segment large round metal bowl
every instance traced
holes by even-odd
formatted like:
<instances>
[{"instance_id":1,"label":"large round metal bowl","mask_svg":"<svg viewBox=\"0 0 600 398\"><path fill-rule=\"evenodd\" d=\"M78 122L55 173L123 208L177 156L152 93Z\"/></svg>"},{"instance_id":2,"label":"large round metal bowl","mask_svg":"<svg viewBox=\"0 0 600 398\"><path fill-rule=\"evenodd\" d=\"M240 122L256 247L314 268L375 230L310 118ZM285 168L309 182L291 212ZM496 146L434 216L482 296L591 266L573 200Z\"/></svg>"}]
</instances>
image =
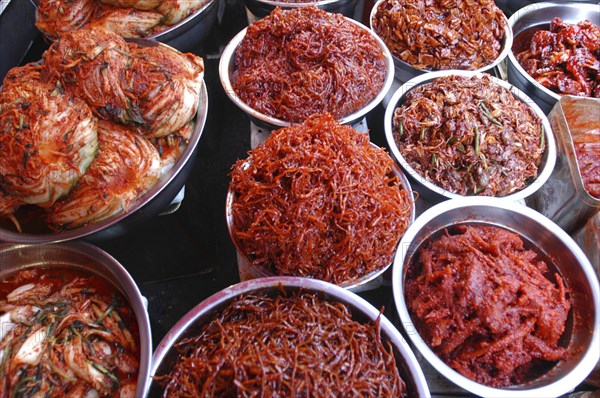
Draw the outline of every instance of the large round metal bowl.
<instances>
[{"instance_id":1,"label":"large round metal bowl","mask_svg":"<svg viewBox=\"0 0 600 398\"><path fill-rule=\"evenodd\" d=\"M75 229L58 232L38 232L25 229L21 234L12 228L0 226L0 242L6 242L30 244L37 243L60 242L81 238L94 242L110 239L123 235L135 224L153 217L165 210L181 190L193 167L196 158L197 148L206 121L208 109L208 97L205 82L203 82L200 94L198 109L196 114L194 131L185 149L176 163L152 188L145 193L126 211L95 223L83 226ZM129 39L143 46L165 46L165 44L145 39Z\"/></svg>"},{"instance_id":2,"label":"large round metal bowl","mask_svg":"<svg viewBox=\"0 0 600 398\"><path fill-rule=\"evenodd\" d=\"M321 299L340 302L346 305L350 311L354 320L358 322L370 322L376 320L380 315L380 311L359 296L333 284L308 278L288 277L274 277L247 281L226 288L203 301L187 313L166 335L156 349L153 359L151 376L168 374L178 359L178 352L173 346L184 339L195 335L203 325L211 321L215 314L241 295L253 293L255 294L280 295L284 292L289 293L300 291L318 294ZM413 397L425 397L430 396L426 380L418 363L407 342L393 325L385 316L381 314L380 323L382 340L384 344L389 341L392 345L395 358L400 374L407 386L408 396ZM160 396L161 389L156 382L151 382L149 389L149 396Z\"/></svg>"},{"instance_id":3,"label":"large round metal bowl","mask_svg":"<svg viewBox=\"0 0 600 398\"><path fill-rule=\"evenodd\" d=\"M203 5L187 17L172 26L168 26L159 32L149 35L143 39L155 40L166 44L184 52L188 52L196 49L208 35L216 20L218 8L222 0L209 0ZM54 41L54 38L43 35L50 41ZM36 21L38 18L38 13L36 8Z\"/></svg>"},{"instance_id":4,"label":"large round metal bowl","mask_svg":"<svg viewBox=\"0 0 600 398\"><path fill-rule=\"evenodd\" d=\"M306 0L302 2L293 3L279 0L243 0L248 11L255 17L259 19L266 16L277 7L284 9L296 8L310 6L315 6L328 12L340 13L350 18L353 17L357 4L358 0Z\"/></svg>"},{"instance_id":5,"label":"large round metal bowl","mask_svg":"<svg viewBox=\"0 0 600 398\"><path fill-rule=\"evenodd\" d=\"M71 242L58 244L38 245L0 244L0 280L12 274L25 269L38 268L54 268L58 267L89 272L105 280L124 295L135 314L139 330L140 357L136 396L144 396L148 386L152 353L152 346L151 329L145 301L135 282L122 265L111 256L102 250L90 244L82 242Z\"/></svg>"},{"instance_id":6,"label":"large round metal bowl","mask_svg":"<svg viewBox=\"0 0 600 398\"><path fill-rule=\"evenodd\" d=\"M441 203L424 212L409 229L402 240L394 263L392 279L394 299L399 316L414 346L437 371L456 385L476 395L488 397L555 397L568 393L584 380L594 367L600 356L600 296L598 280L590 263L580 248L562 229L540 214L526 207L493 198L465 198ZM573 323L565 329L569 358L558 363L542 376L528 383L504 388L494 388L480 384L463 376L442 361L430 348L415 329L406 305L404 287L407 267L417 254L421 244L441 230L461 223L474 223L500 226L517 233L534 244L542 252L550 258L571 292Z\"/></svg>"},{"instance_id":7,"label":"large round metal bowl","mask_svg":"<svg viewBox=\"0 0 600 398\"><path fill-rule=\"evenodd\" d=\"M393 55L392 55L395 67L395 79L401 83L406 82L415 77L433 71L425 69L419 69L412 66L406 62ZM489 64L472 71L477 72L483 72L490 71L503 61L509 55L513 42L513 33L509 26L508 21L505 17L506 22L501 52L495 60ZM377 36L373 23L378 7L384 0L378 0L373 7L370 14L370 27ZM467 18L470 16L464 16Z\"/></svg>"},{"instance_id":8,"label":"large round metal bowl","mask_svg":"<svg viewBox=\"0 0 600 398\"><path fill-rule=\"evenodd\" d=\"M234 64L235 54L237 48L245 36L247 27L234 36L224 49L219 64L219 74L222 85L227 95L240 109L244 111L255 124L270 130L288 126L292 124L288 121L272 117L256 110L242 101L233 88L231 80L232 75L235 68ZM386 76L382 87L377 95L361 109L349 115L343 117L338 121L342 124L348 124L352 125L360 121L363 117L380 103L390 88L394 77L394 68L391 54L383 42L366 27L360 23L350 18L346 18L348 21L369 32L380 47L385 59L386 69Z\"/></svg>"},{"instance_id":9,"label":"large round metal bowl","mask_svg":"<svg viewBox=\"0 0 600 398\"><path fill-rule=\"evenodd\" d=\"M229 235L236 249L237 259L240 278L242 281L251 279L277 276L264 269L254 266L242 249L241 245L235 237L232 206L234 201L234 194L230 187L228 191L226 199L226 218ZM386 267L371 272L358 279L343 283L339 286L354 292L357 292L371 288L376 287L374 281L388 270L392 263L391 262ZM409 200L411 201L411 213L409 225L414 222L416 212L414 195L408 180L397 164L393 165L394 172L400 181L403 188L407 191Z\"/></svg>"},{"instance_id":10,"label":"large round metal bowl","mask_svg":"<svg viewBox=\"0 0 600 398\"><path fill-rule=\"evenodd\" d=\"M509 19L509 24L514 36L512 48L508 55L507 69L509 82L529 95L546 114L550 112L561 96L540 84L526 72L520 64L515 55L528 48L531 37L536 30L548 29L551 21L554 17L559 17L568 23L574 24L587 19L597 24L600 19L600 7L596 4L588 4L581 2L542 2L532 4L518 10Z\"/></svg>"},{"instance_id":11,"label":"large round metal bowl","mask_svg":"<svg viewBox=\"0 0 600 398\"><path fill-rule=\"evenodd\" d=\"M471 71L437 71L418 76L403 84L393 95L386 109L384 120L384 127L386 140L392 154L410 178L414 179L417 183L415 187L423 197L433 203L448 199L465 197L449 191L438 186L419 174L408 162L403 156L393 137L393 117L395 109L401 104L408 92L414 88L443 76L455 75L469 77L475 76L482 77L482 73ZM495 83L508 90L517 98L526 103L542 121L545 137L546 149L538 169L538 175L536 179L523 189L501 198L504 200L517 201L528 197L541 187L548 179L552 173L556 162L556 145L554 135L547 117L535 103L524 93L507 82L486 74Z\"/></svg>"},{"instance_id":12,"label":"large round metal bowl","mask_svg":"<svg viewBox=\"0 0 600 398\"><path fill-rule=\"evenodd\" d=\"M216 21L220 0L210 0L205 4L186 18L178 23L160 32L154 34L147 37L147 39L160 41L184 52L192 51L205 40Z\"/></svg>"}]
</instances>

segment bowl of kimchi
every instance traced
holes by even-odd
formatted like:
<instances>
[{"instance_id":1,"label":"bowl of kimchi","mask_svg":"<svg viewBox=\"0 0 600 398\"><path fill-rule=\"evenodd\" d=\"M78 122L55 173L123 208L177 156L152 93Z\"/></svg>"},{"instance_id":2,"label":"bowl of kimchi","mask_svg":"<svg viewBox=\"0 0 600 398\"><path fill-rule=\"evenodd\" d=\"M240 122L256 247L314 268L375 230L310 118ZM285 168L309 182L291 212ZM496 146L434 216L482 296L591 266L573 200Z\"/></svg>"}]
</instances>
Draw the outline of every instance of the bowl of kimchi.
<instances>
[{"instance_id":1,"label":"bowl of kimchi","mask_svg":"<svg viewBox=\"0 0 600 398\"><path fill-rule=\"evenodd\" d=\"M495 397L537 397L567 394L583 381L600 358L600 291L595 271L583 252L570 236L550 220L530 208L493 198L462 198L439 203L423 213L404 236L394 262L392 281L394 298L400 319L416 349L439 373L458 386L478 396Z\"/></svg>"},{"instance_id":2,"label":"bowl of kimchi","mask_svg":"<svg viewBox=\"0 0 600 398\"><path fill-rule=\"evenodd\" d=\"M168 0L164 1L154 0L133 1L129 0L84 0L76 2L61 0L40 0L36 12L36 26L49 40L54 40L63 33L85 28L100 27L114 32L124 38L143 38L163 42L182 51L191 51L206 38L215 21L220 0Z\"/></svg>"},{"instance_id":3,"label":"bowl of kimchi","mask_svg":"<svg viewBox=\"0 0 600 398\"><path fill-rule=\"evenodd\" d=\"M393 60L385 44L365 26L355 20L311 6L284 10L278 9L265 18L256 21L233 37L223 51L219 65L219 76L223 87L230 100L248 115L252 122L269 130L300 123L313 113L331 113L343 124L357 124L382 101L391 86L394 76ZM253 47L244 44L249 37L260 42ZM237 79L241 88L236 89L236 73L242 69L243 65L243 77ZM240 93L242 88L246 96L252 97L253 105L243 99ZM278 35L288 36L283 47L277 40L283 40ZM256 53L240 55L240 48ZM376 74L381 80L377 85L372 79ZM309 27L305 27L311 19L314 23Z\"/></svg>"},{"instance_id":4,"label":"bowl of kimchi","mask_svg":"<svg viewBox=\"0 0 600 398\"><path fill-rule=\"evenodd\" d=\"M204 395L227 396L245 394L252 396L319 396L323 394L334 396L367 396L378 392L380 396L407 397L430 395L425 377L407 342L389 320L377 309L361 297L333 284L312 279L295 277L270 277L242 282L224 289L203 301L183 316L158 345L153 358L152 379L149 389L149 396L179 397L193 390ZM355 344L347 344L351 339Z\"/></svg>"},{"instance_id":5,"label":"bowl of kimchi","mask_svg":"<svg viewBox=\"0 0 600 398\"><path fill-rule=\"evenodd\" d=\"M132 278L122 265L104 251L88 243L71 242L58 244L28 245L0 244L0 350L1 362L0 381L2 396L29 396L38 394L50 397L78 396L135 397L145 396L149 381L152 346L151 331L146 301Z\"/></svg>"},{"instance_id":6,"label":"bowl of kimchi","mask_svg":"<svg viewBox=\"0 0 600 398\"><path fill-rule=\"evenodd\" d=\"M551 175L556 162L556 144L548 118L534 102L520 90L507 82L487 74L470 71L437 71L418 76L403 84L393 95L386 109L384 120L385 137L391 152L409 178L416 182L415 189L433 204L443 200L475 195L500 197L510 201L524 200L541 187Z\"/></svg>"},{"instance_id":7,"label":"bowl of kimchi","mask_svg":"<svg viewBox=\"0 0 600 398\"><path fill-rule=\"evenodd\" d=\"M508 20L514 35L514 43L508 55L507 69L509 82L525 92L548 114L562 95L569 95L600 98L599 71L596 65L600 62L597 43L600 38L600 10L597 4L587 4L583 2L542 2L529 5L518 10Z\"/></svg>"},{"instance_id":8,"label":"bowl of kimchi","mask_svg":"<svg viewBox=\"0 0 600 398\"><path fill-rule=\"evenodd\" d=\"M95 241L110 239L126 233L133 225L157 215L166 210L182 189L194 163L197 147L206 121L208 101L202 59L192 54L183 54L165 44L144 39L123 39L104 29L83 30L63 34L46 52L42 61L16 68L9 72L0 91L1 123L6 126L0 146L8 155L2 159L0 191L0 241L18 243L41 243L65 241L82 238ZM120 85L124 74L128 74L127 89ZM86 49L80 52L71 50L71 45ZM84 57L72 63L69 57L80 57ZM95 56L86 56L90 47Z\"/></svg>"},{"instance_id":9,"label":"bowl of kimchi","mask_svg":"<svg viewBox=\"0 0 600 398\"><path fill-rule=\"evenodd\" d=\"M414 219L415 199L407 179L398 166L386 151L369 142L368 137L348 126L340 124L329 115L314 115L303 123L274 131L261 146L249 152L248 158L239 160L233 165L226 203L226 217L230 237L236 248L240 280L272 276L299 276L328 281L353 291L367 290L381 285L383 275L390 266L399 241L407 227Z\"/></svg>"},{"instance_id":10,"label":"bowl of kimchi","mask_svg":"<svg viewBox=\"0 0 600 398\"><path fill-rule=\"evenodd\" d=\"M499 65L509 54L513 41L513 34L506 17L492 0L477 3L465 2L433 2L422 2L416 3L410 0L377 0L370 13L370 27L386 44L391 51L395 66L395 77L401 84L421 74L438 70L470 70L478 72L490 71Z\"/></svg>"}]
</instances>

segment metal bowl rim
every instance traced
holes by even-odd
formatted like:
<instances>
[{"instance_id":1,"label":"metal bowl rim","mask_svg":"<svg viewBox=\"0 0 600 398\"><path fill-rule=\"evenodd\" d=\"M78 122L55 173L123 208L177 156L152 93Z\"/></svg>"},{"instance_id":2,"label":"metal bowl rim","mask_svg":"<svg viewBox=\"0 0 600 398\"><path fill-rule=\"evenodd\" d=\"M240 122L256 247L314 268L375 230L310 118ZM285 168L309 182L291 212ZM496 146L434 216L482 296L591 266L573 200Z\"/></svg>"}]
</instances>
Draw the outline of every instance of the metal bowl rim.
<instances>
[{"instance_id":1,"label":"metal bowl rim","mask_svg":"<svg viewBox=\"0 0 600 398\"><path fill-rule=\"evenodd\" d=\"M487 76L495 83L511 92L515 97L529 106L540 119L544 128L546 149L543 156L547 156L546 163L535 179L522 189L505 196L497 197L503 200L515 201L523 199L531 195L550 178L556 162L557 152L555 138L547 117L535 102L522 91L508 82L482 72L454 70L431 72L414 77L399 87L390 100L386 108L384 118L384 128L386 140L390 150L405 172L414 178L420 184L430 191L449 199L463 198L468 196L483 197L475 195L462 195L449 191L438 186L419 174L406 160L399 149L394 139L392 123L395 109L402 98L415 87L432 80L442 77L454 75L468 77L478 77Z\"/></svg>"},{"instance_id":2,"label":"metal bowl rim","mask_svg":"<svg viewBox=\"0 0 600 398\"><path fill-rule=\"evenodd\" d=\"M247 27L233 37L224 49L221 56L219 64L219 75L221 83L228 97L251 118L257 119L263 123L274 128L283 127L301 123L302 122L291 122L269 116L256 110L241 100L233 88L230 76L230 65L232 72L236 49L246 35ZM364 30L374 39L380 48L383 54L386 67L386 73L383 85L375 97L364 106L357 111L338 119L341 124L348 124L360 119L377 106L383 99L389 90L393 82L395 69L391 53L383 41L371 30L361 23L348 17L344 17L347 21L352 23Z\"/></svg>"},{"instance_id":3,"label":"metal bowl rim","mask_svg":"<svg viewBox=\"0 0 600 398\"><path fill-rule=\"evenodd\" d=\"M251 0L259 3L264 4L269 6L285 8L297 8L311 6L324 6L344 1L353 1L351 0L315 0L311 1L309 0L305 0L302 2L296 3L292 3L279 0Z\"/></svg>"},{"instance_id":4,"label":"metal bowl rim","mask_svg":"<svg viewBox=\"0 0 600 398\"><path fill-rule=\"evenodd\" d=\"M549 8L573 8L577 10L586 9L600 14L598 6L591 3L562 3L541 2L530 4L518 10L507 20L514 35L513 27L520 19L537 11ZM511 47L508 56L509 61L514 68L531 84L557 102L562 96L562 94L555 93L538 82L525 71L514 54ZM548 25L551 21L547 21Z\"/></svg>"},{"instance_id":5,"label":"metal bowl rim","mask_svg":"<svg viewBox=\"0 0 600 398\"><path fill-rule=\"evenodd\" d=\"M182 154L170 170L153 186L136 200L134 204L127 210L103 220L70 230L53 233L36 234L32 233L20 233L0 228L0 242L25 243L58 243L85 237L109 228L139 210L165 190L191 159L197 147L204 129L208 113L208 93L204 78L201 87L199 102L195 117L194 131ZM137 43L144 43L149 46L164 46L179 53L179 51L163 43L146 39L130 39Z\"/></svg>"},{"instance_id":6,"label":"metal bowl rim","mask_svg":"<svg viewBox=\"0 0 600 398\"><path fill-rule=\"evenodd\" d=\"M512 26L509 25L509 19L503 14L504 22L505 20L504 35L504 42L502 45L502 50L496 59L491 63L474 70L469 70L472 72L484 72L495 67L503 61L506 57L510 55L514 39L513 35ZM419 74L443 71L448 71L453 69L436 70L426 69L418 69L392 54L393 61L402 65L407 69L412 70L414 75ZM373 26L373 21L378 8L380 4L387 0L377 0L372 9L369 18L370 27L374 34L379 37Z\"/></svg>"},{"instance_id":7,"label":"metal bowl rim","mask_svg":"<svg viewBox=\"0 0 600 398\"><path fill-rule=\"evenodd\" d=\"M253 265L241 248L239 243L234 234L232 207L234 200L234 193L231 188L231 183L226 196L226 207L225 211L227 227L230 238L236 249L236 252L252 267L258 269L266 275L267 271L261 269ZM406 176L396 162L392 162L392 167L393 171L399 179L404 189L407 191L408 197L411 202L411 213L407 229L415 221L416 215L416 209L414 193ZM364 285L381 275L393 265L393 260L383 268L371 272L355 280L351 280L341 284L339 286L345 289L352 290ZM376 148L380 148L375 144L370 141L370 145ZM272 275L272 277L277 277L277 275ZM245 160L246 163L250 160Z\"/></svg>"},{"instance_id":8,"label":"metal bowl rim","mask_svg":"<svg viewBox=\"0 0 600 398\"><path fill-rule=\"evenodd\" d=\"M393 324L370 303L358 295L331 283L314 279L300 277L278 276L250 280L230 286L210 296L198 304L184 315L167 333L155 350L151 367L150 376L154 377L165 357L174 345L189 328L206 314L241 295L276 287L303 289L312 292L324 294L345 304L351 309L355 309L370 319L375 321L380 315L380 324L382 333L395 346L407 365L410 374L406 375L412 378L415 385L419 391L419 396L430 396L426 379L418 362L408 343Z\"/></svg>"},{"instance_id":9,"label":"metal bowl rim","mask_svg":"<svg viewBox=\"0 0 600 398\"><path fill-rule=\"evenodd\" d=\"M488 197L482 198L467 197L438 203L424 212L409 228L402 239L400 245L402 249L398 251L394 260L392 276L393 297L400 320L416 349L436 370L461 388L480 396L503 398L526 398L562 395L571 391L584 380L594 367L600 356L600 290L597 277L591 264L583 252L570 236L557 225L539 213L523 205L516 205L497 198ZM453 210L475 207L488 207L500 208L507 212L520 215L530 219L543 226L565 244L580 261L580 265L586 276L593 296L590 301L595 307L595 321L590 343L581 360L570 372L560 379L542 387L526 389L503 388L493 388L476 382L462 375L441 360L425 342L415 328L408 330L407 325L414 325L408 311L404 297L404 263L409 247L414 245L415 238L430 221L441 215ZM470 220L461 220L461 224Z\"/></svg>"},{"instance_id":10,"label":"metal bowl rim","mask_svg":"<svg viewBox=\"0 0 600 398\"><path fill-rule=\"evenodd\" d=\"M124 289L119 288L116 282L106 276L94 271L90 271L95 275L102 278L114 288L118 290L129 300L129 304L134 312L139 331L139 342L141 347L146 347L145 354L140 348L140 365L137 383L138 387L142 382L143 392L142 396L145 396L149 385L149 378L153 353L152 334L148 311L143 301L143 296L138 286L133 278L121 263L108 253L102 249L89 243L81 241L39 245L15 243L0 243L0 258L5 253L22 250L32 250L39 251L45 248L51 248L57 250L79 253L91 259L102 268L109 269L116 277ZM70 267L70 264L61 264L51 259L50 268ZM26 265L18 269L26 269L37 265ZM87 269L86 264L78 264L83 269ZM136 312L136 307L144 309ZM8 275L13 271L7 271Z\"/></svg>"},{"instance_id":11,"label":"metal bowl rim","mask_svg":"<svg viewBox=\"0 0 600 398\"><path fill-rule=\"evenodd\" d=\"M188 16L174 25L168 27L168 28L154 34L148 35L150 36L131 38L132 39L153 40L159 41L165 37L163 36L168 36L178 30L189 22L197 18L218 1L221 0L208 0L208 2ZM56 41L56 38L47 35L41 32L44 37L51 42ZM36 22L39 18L38 8L36 6L35 15Z\"/></svg>"},{"instance_id":12,"label":"metal bowl rim","mask_svg":"<svg viewBox=\"0 0 600 398\"><path fill-rule=\"evenodd\" d=\"M186 25L202 15L206 11L210 8L215 5L218 0L208 0L205 4L182 20L175 24L161 31L151 35L144 37L144 39L160 41L164 37L176 32L178 30L183 26Z\"/></svg>"}]
</instances>

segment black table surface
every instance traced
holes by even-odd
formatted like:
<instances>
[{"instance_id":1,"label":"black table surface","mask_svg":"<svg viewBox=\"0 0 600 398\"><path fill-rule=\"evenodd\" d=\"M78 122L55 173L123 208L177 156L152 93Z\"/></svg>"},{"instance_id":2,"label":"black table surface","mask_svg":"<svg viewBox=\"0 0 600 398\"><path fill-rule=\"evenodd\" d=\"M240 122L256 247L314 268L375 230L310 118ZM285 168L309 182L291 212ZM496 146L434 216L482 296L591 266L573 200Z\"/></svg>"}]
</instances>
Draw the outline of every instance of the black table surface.
<instances>
[{"instance_id":1,"label":"black table surface","mask_svg":"<svg viewBox=\"0 0 600 398\"><path fill-rule=\"evenodd\" d=\"M186 313L209 296L239 281L235 247L230 239L225 219L225 200L229 182L229 173L236 160L246 157L250 147L251 132L249 119L226 95L220 82L218 68L221 52L230 39L248 24L246 11L242 0L223 0L218 18L207 38L191 51L205 59L205 78L209 101L207 121L200 141L194 167L185 185L185 196L178 210L171 214L158 216L134 226L127 234L114 239L93 243L117 259L130 273L147 299L154 347L158 344L172 326ZM0 80L10 67L40 59L48 44L38 32L31 29L33 14L30 0L13 0L0 20ZM391 287L385 284L376 289L358 293L378 308L385 308L385 315L398 325L398 329L403 333L396 316ZM383 127L384 107L380 105L366 116L371 142L386 148ZM433 394L467 395L463 391L453 386L422 361Z\"/></svg>"}]
</instances>

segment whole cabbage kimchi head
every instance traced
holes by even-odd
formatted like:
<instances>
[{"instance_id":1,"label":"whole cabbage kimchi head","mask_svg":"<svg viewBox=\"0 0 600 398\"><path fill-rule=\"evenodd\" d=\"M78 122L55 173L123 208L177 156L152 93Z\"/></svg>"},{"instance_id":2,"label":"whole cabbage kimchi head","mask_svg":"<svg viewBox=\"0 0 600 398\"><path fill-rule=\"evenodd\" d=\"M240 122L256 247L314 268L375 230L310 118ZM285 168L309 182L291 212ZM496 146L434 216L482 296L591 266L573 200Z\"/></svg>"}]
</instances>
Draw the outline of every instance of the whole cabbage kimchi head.
<instances>
[{"instance_id":1,"label":"whole cabbage kimchi head","mask_svg":"<svg viewBox=\"0 0 600 398\"><path fill-rule=\"evenodd\" d=\"M23 67L13 68L4 80L0 98L0 170L1 214L9 214L22 204L34 204L44 207L51 207L56 200L68 193L84 173L96 155L97 145L96 121L87 105L82 101L65 92L60 82L56 80L46 81L42 79L42 68L35 65L28 65Z\"/></svg>"}]
</instances>

